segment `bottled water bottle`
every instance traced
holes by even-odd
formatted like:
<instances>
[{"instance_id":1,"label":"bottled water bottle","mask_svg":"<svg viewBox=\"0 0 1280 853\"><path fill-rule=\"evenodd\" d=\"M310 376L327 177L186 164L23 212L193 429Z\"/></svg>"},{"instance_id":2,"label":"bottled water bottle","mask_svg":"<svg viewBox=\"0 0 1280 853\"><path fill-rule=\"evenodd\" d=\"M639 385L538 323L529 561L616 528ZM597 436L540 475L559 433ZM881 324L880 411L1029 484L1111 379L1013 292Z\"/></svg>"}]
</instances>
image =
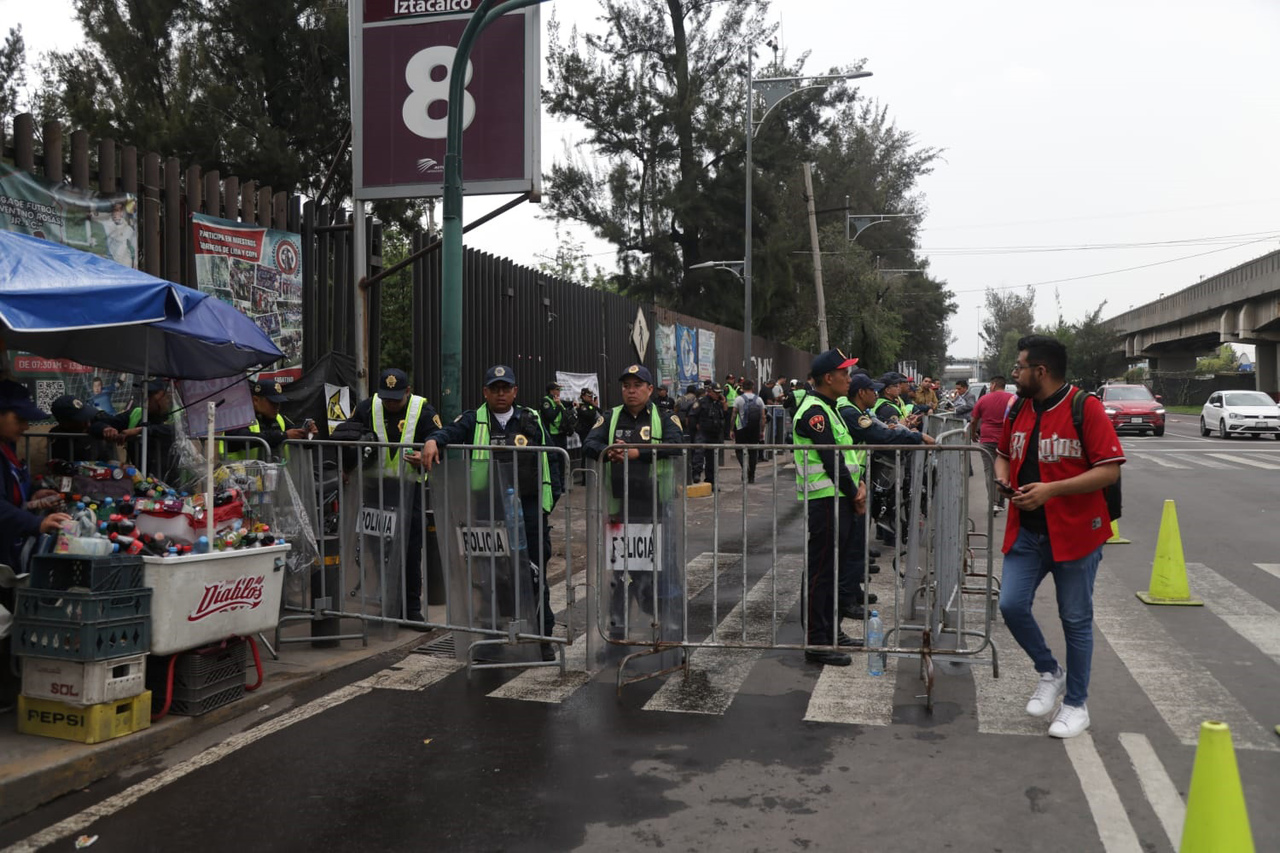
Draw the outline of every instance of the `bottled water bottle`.
<instances>
[{"instance_id":1,"label":"bottled water bottle","mask_svg":"<svg viewBox=\"0 0 1280 853\"><path fill-rule=\"evenodd\" d=\"M871 649L883 646L885 637L883 624L876 610L872 609L866 632L866 648ZM868 675L879 676L883 675L886 663L886 655L882 652L869 652L867 660Z\"/></svg>"},{"instance_id":2,"label":"bottled water bottle","mask_svg":"<svg viewBox=\"0 0 1280 853\"><path fill-rule=\"evenodd\" d=\"M522 505L513 487L507 487L505 495L505 501L504 505L506 526L512 551L527 551L527 541L523 516Z\"/></svg>"}]
</instances>

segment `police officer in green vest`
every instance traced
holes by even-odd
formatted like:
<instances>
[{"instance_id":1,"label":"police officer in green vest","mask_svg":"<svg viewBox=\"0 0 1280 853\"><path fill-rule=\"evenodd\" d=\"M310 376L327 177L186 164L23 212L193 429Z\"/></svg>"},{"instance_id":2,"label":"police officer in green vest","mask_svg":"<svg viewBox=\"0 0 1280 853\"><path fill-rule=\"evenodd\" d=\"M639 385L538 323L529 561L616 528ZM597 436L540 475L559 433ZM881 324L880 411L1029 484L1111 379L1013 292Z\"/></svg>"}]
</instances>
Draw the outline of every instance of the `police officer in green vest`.
<instances>
[{"instance_id":1,"label":"police officer in green vest","mask_svg":"<svg viewBox=\"0 0 1280 853\"><path fill-rule=\"evenodd\" d=\"M485 402L475 410L468 410L452 423L432 432L425 442L422 455L428 470L441 459L443 450L451 444L502 447L548 447L549 443L538 411L515 404L518 388L514 371L507 365L495 365L486 370L482 392ZM473 493L487 503L492 487L489 476L495 471L501 481L500 488L515 487L517 478L530 561L538 568L533 578L535 589L551 555L551 542L547 516L553 509L556 497L548 457L553 454L527 452L493 453L474 449L470 454L470 483ZM551 609L548 584L542 584L544 636L552 636L555 620ZM543 656L545 660L555 660L554 649L544 643Z\"/></svg>"},{"instance_id":2,"label":"police officer in green vest","mask_svg":"<svg viewBox=\"0 0 1280 853\"><path fill-rule=\"evenodd\" d=\"M607 461L604 479L608 493L609 523L642 524L659 522L662 530L661 554L674 555L676 531L671 523L661 524L674 500L679 449L644 451L643 446L654 444L681 444L683 439L681 424L675 415L663 412L652 403L653 377L645 366L633 363L619 378L623 403L602 415L584 442L584 453L588 459ZM654 592L652 571L632 574L629 585L630 593L645 613L652 616L655 596L664 616L670 617L672 612L666 604L673 603L681 592L678 571L669 566L656 573L661 586ZM611 635L619 635L623 626L622 613L628 586L620 570L611 581ZM620 444L640 447L614 447Z\"/></svg>"},{"instance_id":3,"label":"police officer in green vest","mask_svg":"<svg viewBox=\"0 0 1280 853\"><path fill-rule=\"evenodd\" d=\"M287 401L282 384L274 381L266 382L250 382L255 420L246 427L226 431L224 435L229 438L260 438L268 443L272 456L289 462L289 449L283 446L287 439L300 440L319 432L312 421L301 427L290 426L287 420L280 412L280 404ZM262 450L257 441L219 442L219 453L226 461L242 461L262 458Z\"/></svg>"},{"instance_id":4,"label":"police officer in green vest","mask_svg":"<svg viewBox=\"0 0 1280 853\"><path fill-rule=\"evenodd\" d=\"M863 552L856 543L854 531L865 511L866 487L860 482L864 454L852 449L836 450L836 446L854 444L837 407L839 398L847 396L850 384L849 369L855 362L835 348L818 355L811 364L813 391L805 396L793 417L794 445L798 499L805 503L809 536L807 545L808 579L804 592L808 646L855 646L857 642L840 631L837 620L837 558L841 587L849 590L849 601L839 603L839 616L846 618L861 618L863 598L876 601L861 590ZM806 661L844 667L852 663L849 655L840 651L813 649L805 652ZM856 578L857 585L848 585L847 577Z\"/></svg>"},{"instance_id":5,"label":"police officer in green vest","mask_svg":"<svg viewBox=\"0 0 1280 853\"><path fill-rule=\"evenodd\" d=\"M554 381L546 386L546 393L541 403L540 415L551 446L567 449L567 436L573 429L572 419L566 406L561 400L561 386ZM552 480L557 497L563 493L563 461L558 454L550 459Z\"/></svg>"},{"instance_id":6,"label":"police officer in green vest","mask_svg":"<svg viewBox=\"0 0 1280 853\"><path fill-rule=\"evenodd\" d=\"M373 441L422 445L432 432L442 426L439 416L425 397L413 394L408 377L402 370L391 368L380 373L374 396L359 403L348 420L338 425L331 434L335 441ZM404 570L405 586L405 619L423 623L421 600L422 589L421 557L424 535L422 522L423 488L412 488L413 498L408 522L409 537ZM425 482L428 476L420 451L375 447L383 482ZM433 576L437 575L440 560L435 533L426 531L428 568Z\"/></svg>"},{"instance_id":7,"label":"police officer in green vest","mask_svg":"<svg viewBox=\"0 0 1280 853\"><path fill-rule=\"evenodd\" d=\"M128 459L141 468L142 455L141 435L145 424L147 435L146 473L168 483L176 479L177 469L171 457L175 434L172 418L173 403L167 379L153 378L145 381L145 402L129 411L94 419L87 432L95 439L107 440L108 430L114 430L117 440L126 439Z\"/></svg>"}]
</instances>

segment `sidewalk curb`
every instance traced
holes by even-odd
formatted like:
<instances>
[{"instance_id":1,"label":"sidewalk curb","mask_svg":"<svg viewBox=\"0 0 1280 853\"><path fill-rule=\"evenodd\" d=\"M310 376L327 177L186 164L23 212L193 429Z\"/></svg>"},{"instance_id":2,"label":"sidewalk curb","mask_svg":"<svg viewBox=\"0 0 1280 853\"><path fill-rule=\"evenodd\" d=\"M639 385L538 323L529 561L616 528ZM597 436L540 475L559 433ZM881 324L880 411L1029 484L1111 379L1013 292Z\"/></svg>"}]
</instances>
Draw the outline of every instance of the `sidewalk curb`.
<instances>
[{"instance_id":1,"label":"sidewalk curb","mask_svg":"<svg viewBox=\"0 0 1280 853\"><path fill-rule=\"evenodd\" d=\"M261 705L288 696L335 674L383 654L400 654L430 641L438 632L414 633L403 641L378 648L347 648L340 664L330 669L318 669L291 677L265 681L260 689L246 695L242 700L196 717L170 716L153 726L134 734L90 746L50 739L50 745L67 747L70 754L63 760L11 776L0 783L0 826L58 798L85 787L129 766L152 757L203 732L256 712Z\"/></svg>"}]
</instances>

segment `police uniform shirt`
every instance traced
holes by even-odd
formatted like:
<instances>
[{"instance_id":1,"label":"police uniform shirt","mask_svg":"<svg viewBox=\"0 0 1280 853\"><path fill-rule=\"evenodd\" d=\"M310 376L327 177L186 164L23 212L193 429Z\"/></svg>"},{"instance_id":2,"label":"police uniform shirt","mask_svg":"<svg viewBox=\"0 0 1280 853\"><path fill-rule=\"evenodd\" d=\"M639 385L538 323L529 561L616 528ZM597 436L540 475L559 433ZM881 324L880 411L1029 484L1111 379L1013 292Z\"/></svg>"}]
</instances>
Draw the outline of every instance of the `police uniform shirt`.
<instances>
[{"instance_id":1,"label":"police uniform shirt","mask_svg":"<svg viewBox=\"0 0 1280 853\"><path fill-rule=\"evenodd\" d=\"M835 447L836 443L832 426L824 408L810 405L796 421L794 427L794 434L811 440L814 445ZM840 493L849 496L857 495L857 487L848 471L843 464L838 464L838 453L834 450L820 451L819 456L826 474L834 482L839 482ZM815 391L810 393L818 397L832 412L837 410L836 402ZM797 449L803 449L802 444Z\"/></svg>"},{"instance_id":2,"label":"police uniform shirt","mask_svg":"<svg viewBox=\"0 0 1280 853\"><path fill-rule=\"evenodd\" d=\"M530 408L514 405L504 426L496 412L487 409L489 425L489 445L494 446L547 446L548 442L539 414ZM475 444L475 432L478 418L477 410L467 410L452 423L435 430L427 436L427 440L435 441L441 450L452 444ZM522 498L535 498L541 489L542 479L539 469L540 455L531 453L516 453L519 468L520 490ZM511 454L495 454L495 462L509 468Z\"/></svg>"},{"instance_id":3,"label":"police uniform shirt","mask_svg":"<svg viewBox=\"0 0 1280 853\"><path fill-rule=\"evenodd\" d=\"M675 400L669 394L665 397L656 394L653 399L653 403L658 406L661 411L666 414L672 414L675 410Z\"/></svg>"},{"instance_id":4,"label":"police uniform shirt","mask_svg":"<svg viewBox=\"0 0 1280 853\"><path fill-rule=\"evenodd\" d=\"M423 444L431 433L442 426L439 416L430 403L424 401L421 412L416 425L415 436L401 438L402 425L407 417L408 406L398 412L391 412L384 407L384 417L389 443L406 443ZM347 441L357 441L375 432L373 424L373 399L369 398L359 403L348 420L337 426L331 435L334 440Z\"/></svg>"},{"instance_id":5,"label":"police uniform shirt","mask_svg":"<svg viewBox=\"0 0 1280 853\"><path fill-rule=\"evenodd\" d=\"M872 445L909 444L914 445L923 443L923 438L918 432L902 429L891 429L876 417L851 403L839 410L852 436L854 443Z\"/></svg>"},{"instance_id":6,"label":"police uniform shirt","mask_svg":"<svg viewBox=\"0 0 1280 853\"><path fill-rule=\"evenodd\" d=\"M722 437L725 429L725 414L719 400L713 400L708 396L704 396L695 403L690 411L690 416L697 434L712 439Z\"/></svg>"},{"instance_id":7,"label":"police uniform shirt","mask_svg":"<svg viewBox=\"0 0 1280 853\"><path fill-rule=\"evenodd\" d=\"M255 433L246 427L226 431L225 435L229 437L252 437L264 439L273 451L277 450L288 437L285 431L281 429L276 417L261 413L255 413L260 431ZM240 444L232 450L242 450L248 447L252 447L252 444ZM286 428L292 428L293 424L285 418Z\"/></svg>"},{"instance_id":8,"label":"police uniform shirt","mask_svg":"<svg viewBox=\"0 0 1280 853\"><path fill-rule=\"evenodd\" d=\"M892 426L899 423L901 414L895 401L887 397L880 396L871 408L875 416L888 426Z\"/></svg>"},{"instance_id":9,"label":"police uniform shirt","mask_svg":"<svg viewBox=\"0 0 1280 853\"><path fill-rule=\"evenodd\" d=\"M583 444L584 451L589 458L599 459L606 448L613 444L623 443L634 444L652 444L651 430L653 403L646 403L640 413L634 416L624 407L619 411L616 430L612 442L609 436L609 426L613 415L612 411L602 412ZM679 421L675 416L659 411L659 418L663 428L661 443L666 444L677 444L682 442L682 431ZM641 453L640 459L631 461L631 465L649 464L652 454ZM660 451L657 455L661 457L679 455L679 451Z\"/></svg>"},{"instance_id":10,"label":"police uniform shirt","mask_svg":"<svg viewBox=\"0 0 1280 853\"><path fill-rule=\"evenodd\" d=\"M569 431L568 424L569 415L563 402L554 400L549 396L543 398L540 409L541 420L548 436L564 435ZM560 425L557 431L554 426L557 416L560 418Z\"/></svg>"}]
</instances>

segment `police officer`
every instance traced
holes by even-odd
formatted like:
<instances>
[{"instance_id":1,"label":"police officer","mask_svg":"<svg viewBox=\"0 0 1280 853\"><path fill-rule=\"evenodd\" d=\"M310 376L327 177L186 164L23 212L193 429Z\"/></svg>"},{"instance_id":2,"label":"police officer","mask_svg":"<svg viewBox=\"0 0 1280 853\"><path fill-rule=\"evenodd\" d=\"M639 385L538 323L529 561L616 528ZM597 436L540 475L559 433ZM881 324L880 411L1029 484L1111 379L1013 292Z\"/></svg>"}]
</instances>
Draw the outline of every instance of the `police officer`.
<instances>
[{"instance_id":1,"label":"police officer","mask_svg":"<svg viewBox=\"0 0 1280 853\"><path fill-rule=\"evenodd\" d=\"M546 393L540 405L540 415L551 446L567 449L567 436L571 428L568 410L560 398L562 388L553 381L546 386ZM557 496L563 492L563 460L557 455L553 455L550 461L552 479Z\"/></svg>"},{"instance_id":2,"label":"police officer","mask_svg":"<svg viewBox=\"0 0 1280 853\"><path fill-rule=\"evenodd\" d=\"M280 412L280 404L287 401L281 382L250 382L255 420L246 427L225 431L224 436L244 438L249 437L260 438L269 444L272 455L288 463L289 459L288 447L281 447L287 439L301 440L318 432L313 422L309 421L301 427L293 427ZM219 442L219 453L228 461L240 461L262 458L261 446L255 441Z\"/></svg>"},{"instance_id":3,"label":"police officer","mask_svg":"<svg viewBox=\"0 0 1280 853\"><path fill-rule=\"evenodd\" d=\"M547 447L549 443L538 411L515 404L518 388L514 371L507 365L494 365L486 371L482 393L485 402L477 409L466 411L452 423L431 433L424 445L422 458L429 471L441 457L441 453L450 443L502 447ZM542 587L543 636L551 636L556 622L549 598L549 585L540 581L551 553L550 529L546 520L555 502L548 454L527 452L495 454L491 466L488 451L471 451L471 488L488 498L490 470L497 469L505 487L518 481L529 558L535 569L533 576L534 588ZM543 660L555 660L555 652L549 644L542 644Z\"/></svg>"},{"instance_id":4,"label":"police officer","mask_svg":"<svg viewBox=\"0 0 1280 853\"><path fill-rule=\"evenodd\" d=\"M50 439L48 458L69 461L96 461L114 458L113 442L121 440L119 432L109 425L110 417L91 404L70 395L63 395L53 401L49 408L56 422L52 433L75 434L76 438L62 437ZM90 437L90 427L98 421L103 421L102 427L93 430L102 435L101 439Z\"/></svg>"},{"instance_id":5,"label":"police officer","mask_svg":"<svg viewBox=\"0 0 1280 853\"><path fill-rule=\"evenodd\" d=\"M649 370L641 364L632 364L620 377L623 403L601 417L584 442L584 452L589 459L608 461L605 478L609 492L609 520L613 523L650 523L659 521L674 499L674 477L671 470L672 458L681 454L677 448L643 453L638 447L616 447L612 445L678 444L682 442L682 429L677 417L660 411L651 401L653 379ZM653 572L639 573L631 578L631 594L647 614L653 616ZM615 635L622 627L621 609L625 600L626 584L618 577L613 580L611 616ZM657 590L657 595L665 601L680 591L672 571L658 571L658 581L677 584ZM673 555L676 532L671 524L662 524L664 542L660 554ZM659 517L654 518L655 504Z\"/></svg>"},{"instance_id":6,"label":"police officer","mask_svg":"<svg viewBox=\"0 0 1280 853\"><path fill-rule=\"evenodd\" d=\"M694 442L700 444L722 444L724 439L727 409L722 391L718 386L708 385L702 397L693 406L690 411L694 432ZM705 482L714 485L715 479L717 450L714 448L692 450L692 481L696 483L705 476Z\"/></svg>"},{"instance_id":7,"label":"police officer","mask_svg":"<svg viewBox=\"0 0 1280 853\"><path fill-rule=\"evenodd\" d=\"M601 413L594 395L589 388L583 388L575 410L575 431L581 441L584 441L586 437L594 426Z\"/></svg>"},{"instance_id":8,"label":"police officer","mask_svg":"<svg viewBox=\"0 0 1280 853\"><path fill-rule=\"evenodd\" d=\"M413 394L408 377L401 369L389 368L380 373L374 396L359 403L349 419L334 428L331 439L338 441L368 441L370 436L382 443L423 444L432 432L442 426L439 416L425 397ZM409 538L404 569L406 619L413 622L424 622L421 603L422 579L420 568L424 532L421 524L423 489L414 487L409 522ZM402 452L400 447L378 447L377 454L384 481L404 480L427 482L421 451ZM426 531L428 569L434 577L439 574L439 554L434 531Z\"/></svg>"},{"instance_id":9,"label":"police officer","mask_svg":"<svg viewBox=\"0 0 1280 853\"><path fill-rule=\"evenodd\" d=\"M861 483L861 464L857 450L820 450L823 446L852 445L852 439L837 409L837 401L848 394L850 379L848 370L855 362L836 348L816 356L810 368L814 391L806 395L793 418L794 452L798 499L805 502L808 519L808 585L804 592L807 621L807 645L853 647L857 642L843 633L833 619L836 602L836 561L838 552L841 586L846 587L846 574L858 580L846 605L839 608L841 617L860 618L862 614L855 606L861 603L862 549L855 547L854 529L865 510L866 485ZM847 653L814 649L805 652L806 661L845 667L852 662Z\"/></svg>"},{"instance_id":10,"label":"police officer","mask_svg":"<svg viewBox=\"0 0 1280 853\"><path fill-rule=\"evenodd\" d=\"M659 385L656 389L655 395L653 401L664 414L674 414L677 401L670 397L668 389L666 385Z\"/></svg>"},{"instance_id":11,"label":"police officer","mask_svg":"<svg viewBox=\"0 0 1280 853\"><path fill-rule=\"evenodd\" d=\"M145 402L129 411L95 419L89 424L88 433L93 439L108 440L109 431L114 431L117 438L128 440L128 457L142 468L142 449L140 436L145 425L147 434L146 473L164 482L172 482L179 471L171 458L175 437L172 413L173 404L167 380L155 378L145 381Z\"/></svg>"}]
</instances>

